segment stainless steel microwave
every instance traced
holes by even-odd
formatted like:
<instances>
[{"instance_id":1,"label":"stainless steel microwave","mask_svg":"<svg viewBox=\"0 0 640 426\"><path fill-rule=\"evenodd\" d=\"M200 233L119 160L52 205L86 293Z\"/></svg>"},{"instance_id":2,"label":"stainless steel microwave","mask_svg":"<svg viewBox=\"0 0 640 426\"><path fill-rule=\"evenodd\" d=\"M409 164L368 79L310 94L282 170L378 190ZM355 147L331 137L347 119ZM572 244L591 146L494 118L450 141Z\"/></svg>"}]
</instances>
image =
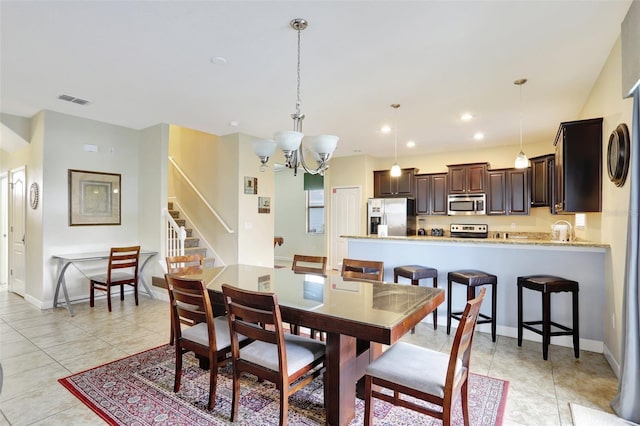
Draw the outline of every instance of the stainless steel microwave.
<instances>
[{"instance_id":1,"label":"stainless steel microwave","mask_svg":"<svg viewBox=\"0 0 640 426\"><path fill-rule=\"evenodd\" d=\"M486 194L450 194L448 197L448 215L486 215Z\"/></svg>"}]
</instances>

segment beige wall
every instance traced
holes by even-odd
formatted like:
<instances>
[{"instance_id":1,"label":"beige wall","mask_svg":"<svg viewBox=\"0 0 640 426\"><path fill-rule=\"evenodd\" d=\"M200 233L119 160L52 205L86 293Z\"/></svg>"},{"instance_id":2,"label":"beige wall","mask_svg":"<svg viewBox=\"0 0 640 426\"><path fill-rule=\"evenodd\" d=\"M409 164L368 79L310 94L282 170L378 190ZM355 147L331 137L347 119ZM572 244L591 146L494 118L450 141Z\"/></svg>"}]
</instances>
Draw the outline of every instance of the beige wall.
<instances>
[{"instance_id":1,"label":"beige wall","mask_svg":"<svg viewBox=\"0 0 640 426\"><path fill-rule=\"evenodd\" d=\"M619 38L609 56L584 106L579 118L603 117L603 210L601 214L587 214L587 221L592 223L590 237L611 245L607 265L606 277L605 330L605 344L616 364L620 363L622 303L623 296L627 229L629 215L630 181L620 188L609 181L607 173L606 156L609 136L619 123L626 123L632 133L632 114L633 102L632 98L622 99L621 92L621 44Z\"/></svg>"},{"instance_id":2,"label":"beige wall","mask_svg":"<svg viewBox=\"0 0 640 426\"><path fill-rule=\"evenodd\" d=\"M203 238L214 251L219 261L224 264L244 263L262 266L273 266L273 259L274 212L266 214L258 213L258 196L269 197L274 202L274 180L272 172L259 173L259 164L252 150L253 137L236 133L221 137L173 125L170 129L169 154L192 182L197 190L224 221L226 227L220 222L192 188L182 178L178 178L174 167L170 166L167 174L169 179L169 196L177 199L183 212L187 215ZM258 177L258 194L244 194L244 176Z\"/></svg>"}]
</instances>

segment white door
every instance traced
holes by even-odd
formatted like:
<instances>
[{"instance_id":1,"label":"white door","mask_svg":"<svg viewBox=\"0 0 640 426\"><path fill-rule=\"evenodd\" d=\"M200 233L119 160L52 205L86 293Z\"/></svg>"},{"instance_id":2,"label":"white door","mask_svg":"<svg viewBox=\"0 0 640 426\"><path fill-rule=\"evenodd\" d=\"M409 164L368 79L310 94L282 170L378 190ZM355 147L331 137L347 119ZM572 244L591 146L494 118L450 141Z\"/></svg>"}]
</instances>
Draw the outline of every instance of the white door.
<instances>
[{"instance_id":1,"label":"white door","mask_svg":"<svg viewBox=\"0 0 640 426\"><path fill-rule=\"evenodd\" d=\"M24 297L26 288L25 273L25 260L26 200L26 191L25 168L21 168L10 170L10 191L9 224L9 285L8 289Z\"/></svg>"},{"instance_id":2,"label":"white door","mask_svg":"<svg viewBox=\"0 0 640 426\"><path fill-rule=\"evenodd\" d=\"M339 237L342 235L360 235L362 215L360 196L360 187L344 187L340 188L332 188L331 201L331 240L330 245L331 249L330 264L331 269L340 269L342 265L342 259L348 255L348 243L346 239Z\"/></svg>"},{"instance_id":3,"label":"white door","mask_svg":"<svg viewBox=\"0 0 640 426\"><path fill-rule=\"evenodd\" d=\"M9 249L8 238L8 217L9 211L8 207L9 203L9 185L8 174L5 172L0 174L0 285L6 285L8 282L8 259L9 255L8 253Z\"/></svg>"}]
</instances>

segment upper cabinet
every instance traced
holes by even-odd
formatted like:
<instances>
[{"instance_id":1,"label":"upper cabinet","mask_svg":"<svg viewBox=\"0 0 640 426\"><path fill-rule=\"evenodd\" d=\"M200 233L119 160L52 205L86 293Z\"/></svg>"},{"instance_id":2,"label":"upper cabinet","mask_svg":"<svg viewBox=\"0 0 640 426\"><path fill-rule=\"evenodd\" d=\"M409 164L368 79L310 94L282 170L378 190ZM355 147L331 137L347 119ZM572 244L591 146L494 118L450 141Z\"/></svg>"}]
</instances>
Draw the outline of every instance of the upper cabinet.
<instances>
[{"instance_id":1,"label":"upper cabinet","mask_svg":"<svg viewBox=\"0 0 640 426\"><path fill-rule=\"evenodd\" d=\"M558 213L601 212L602 205L602 118L591 119L561 123L554 143L555 147L555 209Z\"/></svg>"},{"instance_id":2,"label":"upper cabinet","mask_svg":"<svg viewBox=\"0 0 640 426\"><path fill-rule=\"evenodd\" d=\"M531 207L553 206L553 201L552 203L554 175L554 162L555 155L553 154L546 155L535 157L530 159L531 165Z\"/></svg>"},{"instance_id":3,"label":"upper cabinet","mask_svg":"<svg viewBox=\"0 0 640 426\"><path fill-rule=\"evenodd\" d=\"M529 215L530 193L529 187L528 169L497 169L488 171L487 214L494 215Z\"/></svg>"},{"instance_id":4,"label":"upper cabinet","mask_svg":"<svg viewBox=\"0 0 640 426\"><path fill-rule=\"evenodd\" d=\"M374 198L395 197L410 197L415 198L415 174L417 169L413 168L403 169L400 177L391 177L389 170L374 171Z\"/></svg>"},{"instance_id":5,"label":"upper cabinet","mask_svg":"<svg viewBox=\"0 0 640 426\"><path fill-rule=\"evenodd\" d=\"M435 174L430 174L416 175L416 214L423 215L447 215L447 173L437 173Z\"/></svg>"},{"instance_id":6,"label":"upper cabinet","mask_svg":"<svg viewBox=\"0 0 640 426\"><path fill-rule=\"evenodd\" d=\"M488 163L472 163L474 164L448 165L448 189L450 194L481 193L486 192L486 183Z\"/></svg>"}]
</instances>

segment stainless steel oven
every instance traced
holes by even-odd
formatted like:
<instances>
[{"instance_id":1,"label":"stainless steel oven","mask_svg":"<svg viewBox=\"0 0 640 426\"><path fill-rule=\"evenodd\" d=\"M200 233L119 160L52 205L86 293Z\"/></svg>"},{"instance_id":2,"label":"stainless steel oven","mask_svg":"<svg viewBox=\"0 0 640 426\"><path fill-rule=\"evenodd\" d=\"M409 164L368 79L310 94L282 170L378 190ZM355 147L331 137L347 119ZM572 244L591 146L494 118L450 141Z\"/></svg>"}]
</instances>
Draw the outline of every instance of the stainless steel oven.
<instances>
[{"instance_id":1,"label":"stainless steel oven","mask_svg":"<svg viewBox=\"0 0 640 426\"><path fill-rule=\"evenodd\" d=\"M486 194L450 194L448 197L448 215L486 215Z\"/></svg>"}]
</instances>

